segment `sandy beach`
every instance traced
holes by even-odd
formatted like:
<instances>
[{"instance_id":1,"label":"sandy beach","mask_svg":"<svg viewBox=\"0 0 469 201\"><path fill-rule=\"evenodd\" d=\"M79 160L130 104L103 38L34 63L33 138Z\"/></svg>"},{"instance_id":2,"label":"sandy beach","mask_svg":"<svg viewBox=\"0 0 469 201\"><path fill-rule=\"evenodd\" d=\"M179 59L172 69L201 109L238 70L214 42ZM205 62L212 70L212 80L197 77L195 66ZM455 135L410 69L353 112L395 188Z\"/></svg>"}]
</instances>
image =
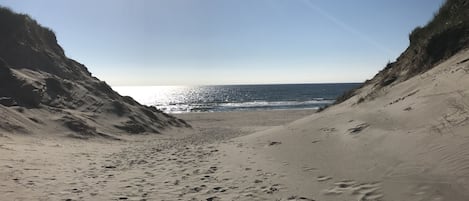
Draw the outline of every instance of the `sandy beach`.
<instances>
[{"instance_id":1,"label":"sandy beach","mask_svg":"<svg viewBox=\"0 0 469 201\"><path fill-rule=\"evenodd\" d=\"M203 200L217 195L217 191L233 194L244 189L243 183L235 182L244 175L228 175L232 179L218 177L222 168L215 157L226 156L219 151L219 144L227 142L233 138L283 125L291 121L313 114L315 110L280 110L278 111L260 111L178 114L177 116L191 123L193 129L183 128L175 128L162 135L153 134L145 135L123 136L123 140L95 139L84 140L67 137L57 138L53 135L39 134L35 136L2 134L0 148L0 181L0 191L3 200L165 200L189 200L193 198ZM229 188L224 183L231 179L234 183Z\"/></svg>"},{"instance_id":2,"label":"sandy beach","mask_svg":"<svg viewBox=\"0 0 469 201\"><path fill-rule=\"evenodd\" d=\"M294 110L180 114L176 116L191 124L192 128L170 128L162 134L136 135L122 135L120 140L94 138L86 140L67 137L57 137L45 134L30 136L22 135L2 134L0 148L1 183L0 192L5 200L330 200L441 200L464 201L469 197L469 164L467 160L469 115L467 81L469 51L463 51L424 74L395 85L371 101L359 102L360 93L366 94L366 87L355 97L319 113L312 110Z\"/></svg>"},{"instance_id":3,"label":"sandy beach","mask_svg":"<svg viewBox=\"0 0 469 201\"><path fill-rule=\"evenodd\" d=\"M334 3L388 42L381 45L368 36L365 27L344 23L312 1L275 1L289 6L277 6L268 0L276 19L249 3L262 1L245 1L237 7L230 1L215 1L169 9L146 2L139 7L133 1L105 3L102 7L88 1L88 9L43 2L35 6L14 2L16 6L39 9L43 20L61 18L58 32L73 39L71 46L82 51L70 51L73 56L82 55L97 75L122 76L121 83L143 85L147 87L131 87L130 91L143 95L148 102L117 92L106 82L97 78L85 65L68 57L53 30L43 26L27 14L21 14L0 5L0 124L0 201L54 201L123 200L146 201L254 201L468 201L469 197L469 11L469 0L446 0L427 24L408 31L409 47L394 61L390 61L373 77L359 83L341 83L313 84L312 81L357 80L373 72L365 64L390 55L374 55L377 50L363 51L367 42L386 52L394 52L397 38L387 37L399 28L378 20L378 13L400 23L414 20L403 14L405 9L420 15L428 5L381 2L376 5ZM150 86L149 85L188 83L194 87ZM255 22L257 17L262 20L248 26L237 26L236 20ZM326 25L340 26L340 32L319 32L328 29ZM313 17L304 8L310 8L321 15ZM105 8L117 6L114 12L101 12ZM184 14L178 18L163 17L167 14ZM139 17L132 21L119 17L132 17L132 12ZM310 38L319 40L325 46L316 46ZM131 38L131 42L114 37L119 35ZM283 9L296 17L288 20ZM92 25L96 21L95 27L79 28L81 24ZM167 30L150 25L169 25ZM320 24L311 23L305 19L317 19ZM174 42L163 43L165 35ZM401 12L373 12L382 9ZM224 30L222 35L215 34L219 27ZM222 85L197 86L214 82ZM66 16L74 10L78 17ZM116 25L119 31L112 31L111 25ZM290 23L297 28L282 27ZM227 33L235 38L220 37ZM367 24L369 18L377 24ZM125 22L133 27L120 26ZM157 21L161 18L175 21Z\"/></svg>"}]
</instances>

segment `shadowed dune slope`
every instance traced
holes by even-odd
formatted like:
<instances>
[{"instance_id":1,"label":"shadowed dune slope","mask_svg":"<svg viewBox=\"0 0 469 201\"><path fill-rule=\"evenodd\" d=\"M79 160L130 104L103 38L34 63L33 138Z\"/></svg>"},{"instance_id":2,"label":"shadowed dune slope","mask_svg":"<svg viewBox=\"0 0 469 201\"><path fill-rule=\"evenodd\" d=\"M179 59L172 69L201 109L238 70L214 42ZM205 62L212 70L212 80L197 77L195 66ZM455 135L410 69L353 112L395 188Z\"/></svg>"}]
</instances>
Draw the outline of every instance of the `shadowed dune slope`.
<instances>
[{"instance_id":1,"label":"shadowed dune slope","mask_svg":"<svg viewBox=\"0 0 469 201\"><path fill-rule=\"evenodd\" d=\"M109 133L117 134L122 133L158 133L168 126L186 127L190 126L182 120L163 113L155 108L141 105L130 97L124 97L115 92L104 82L93 76L84 65L66 57L63 50L57 43L55 34L49 29L43 27L27 15L17 14L6 8L0 8L0 131L24 133L65 133L73 137L85 138L96 136L109 137L114 138Z\"/></svg>"}]
</instances>

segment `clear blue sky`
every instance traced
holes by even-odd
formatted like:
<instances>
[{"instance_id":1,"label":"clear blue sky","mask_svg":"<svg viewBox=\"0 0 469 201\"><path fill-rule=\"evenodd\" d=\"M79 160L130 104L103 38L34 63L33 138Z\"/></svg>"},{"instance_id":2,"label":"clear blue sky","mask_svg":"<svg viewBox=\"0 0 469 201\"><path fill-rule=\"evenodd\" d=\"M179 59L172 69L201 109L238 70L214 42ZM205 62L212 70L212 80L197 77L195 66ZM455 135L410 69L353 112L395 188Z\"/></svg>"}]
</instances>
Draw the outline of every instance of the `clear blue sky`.
<instances>
[{"instance_id":1,"label":"clear blue sky","mask_svg":"<svg viewBox=\"0 0 469 201\"><path fill-rule=\"evenodd\" d=\"M444 0L66 0L0 0L0 5L9 7L15 11L28 14L43 25L55 30L59 42L68 56L86 65L94 75L112 85L193 85L216 84L280 83L356 82L360 82L370 78L381 69L389 61L393 61L408 46L408 35L415 26L427 24Z\"/></svg>"}]
</instances>

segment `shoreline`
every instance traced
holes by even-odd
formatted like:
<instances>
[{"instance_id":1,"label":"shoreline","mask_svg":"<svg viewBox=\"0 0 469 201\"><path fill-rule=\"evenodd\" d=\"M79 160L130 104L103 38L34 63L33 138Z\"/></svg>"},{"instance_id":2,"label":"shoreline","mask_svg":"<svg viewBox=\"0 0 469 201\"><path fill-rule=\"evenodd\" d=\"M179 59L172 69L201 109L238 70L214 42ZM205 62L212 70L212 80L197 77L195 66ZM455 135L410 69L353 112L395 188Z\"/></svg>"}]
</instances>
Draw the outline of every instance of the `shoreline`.
<instances>
[{"instance_id":1,"label":"shoreline","mask_svg":"<svg viewBox=\"0 0 469 201\"><path fill-rule=\"evenodd\" d=\"M220 113L224 114L235 113L268 113L273 112L271 113L280 112L293 112L298 111L302 113L306 113L309 111L314 111L318 109L312 108L301 108L295 109L297 108L292 108L290 109L279 109L259 110L243 110L223 111L207 111L195 112L175 113L166 113L168 114L180 116L184 116L189 114L213 114Z\"/></svg>"},{"instance_id":2,"label":"shoreline","mask_svg":"<svg viewBox=\"0 0 469 201\"><path fill-rule=\"evenodd\" d=\"M300 110L298 111L305 110L312 110L316 111L320 109L318 108L286 108L284 109L264 109L246 110L235 110L217 111L202 111L186 112L182 112L170 113L164 112L167 114L175 116L176 115L181 115L195 113L222 113L241 112L260 112L279 111L293 111Z\"/></svg>"},{"instance_id":3,"label":"shoreline","mask_svg":"<svg viewBox=\"0 0 469 201\"><path fill-rule=\"evenodd\" d=\"M174 116L184 120L190 124L195 128L205 129L209 128L216 129L214 128L230 129L234 132L241 132L244 134L249 134L270 128L275 126L279 126L287 124L296 120L316 113L316 110L267 110L245 111L215 112L200 112L177 114L171 114Z\"/></svg>"}]
</instances>

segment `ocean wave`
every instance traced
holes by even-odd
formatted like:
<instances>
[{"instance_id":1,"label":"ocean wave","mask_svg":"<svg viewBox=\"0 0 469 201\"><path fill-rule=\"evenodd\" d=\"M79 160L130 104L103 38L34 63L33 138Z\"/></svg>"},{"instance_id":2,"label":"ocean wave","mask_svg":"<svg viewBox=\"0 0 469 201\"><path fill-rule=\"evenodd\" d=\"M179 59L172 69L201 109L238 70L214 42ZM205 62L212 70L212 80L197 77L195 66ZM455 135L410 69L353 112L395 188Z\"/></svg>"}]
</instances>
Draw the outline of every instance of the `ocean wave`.
<instances>
[{"instance_id":1,"label":"ocean wave","mask_svg":"<svg viewBox=\"0 0 469 201\"><path fill-rule=\"evenodd\" d=\"M271 107L292 106L301 106L310 105L325 104L329 104L333 103L334 100L316 99L312 100L306 101L271 101L273 102L265 101L253 101L249 102L233 103L225 103L219 104L220 106L225 107L232 107L236 108L245 107L247 108L252 107Z\"/></svg>"},{"instance_id":2,"label":"ocean wave","mask_svg":"<svg viewBox=\"0 0 469 201\"><path fill-rule=\"evenodd\" d=\"M322 106L332 104L334 100L319 98L314 99L306 101L258 101L240 102L218 103L194 103L190 104L184 103L170 103L164 104L160 103L155 105L157 108L162 110L168 113L174 113L197 112L208 112L231 111L254 110L266 110L289 109L317 109Z\"/></svg>"}]
</instances>

